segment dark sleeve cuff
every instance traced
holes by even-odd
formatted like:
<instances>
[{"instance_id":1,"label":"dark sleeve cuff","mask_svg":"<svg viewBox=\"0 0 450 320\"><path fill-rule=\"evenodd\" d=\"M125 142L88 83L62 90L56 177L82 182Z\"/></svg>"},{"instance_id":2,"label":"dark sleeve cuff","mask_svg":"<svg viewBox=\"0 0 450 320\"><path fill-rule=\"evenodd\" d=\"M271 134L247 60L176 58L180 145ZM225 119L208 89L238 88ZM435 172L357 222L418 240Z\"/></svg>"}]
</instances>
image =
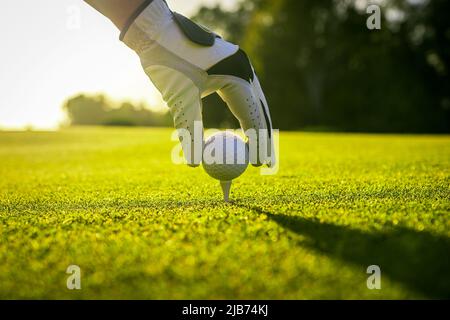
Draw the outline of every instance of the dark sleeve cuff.
<instances>
[{"instance_id":1,"label":"dark sleeve cuff","mask_svg":"<svg viewBox=\"0 0 450 320\"><path fill-rule=\"evenodd\" d=\"M121 31L120 35L120 39L122 42L127 32L130 27L134 22L139 15L155 0L147 0L142 3L130 17L127 21L125 25Z\"/></svg>"}]
</instances>

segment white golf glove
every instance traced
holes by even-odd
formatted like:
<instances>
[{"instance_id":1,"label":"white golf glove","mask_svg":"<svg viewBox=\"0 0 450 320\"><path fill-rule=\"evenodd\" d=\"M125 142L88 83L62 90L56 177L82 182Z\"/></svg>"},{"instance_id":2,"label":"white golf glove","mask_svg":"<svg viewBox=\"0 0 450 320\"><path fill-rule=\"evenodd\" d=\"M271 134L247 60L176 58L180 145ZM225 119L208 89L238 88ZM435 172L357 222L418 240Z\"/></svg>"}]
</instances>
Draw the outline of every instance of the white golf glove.
<instances>
[{"instance_id":1,"label":"white golf glove","mask_svg":"<svg viewBox=\"0 0 450 320\"><path fill-rule=\"evenodd\" d=\"M231 111L239 121L243 130L254 129L258 134L257 139L260 139L259 130L265 130L269 139L264 145L268 147L267 157L250 158L253 165L267 164L272 167L275 163L270 113L267 102L253 68L247 56L239 47L224 40L215 34L197 25L188 19L171 11L164 0L149 0L142 5L131 19L122 32L121 39L139 55L144 70L161 93L171 112L176 129L185 129L189 131L194 142L194 122L202 123L202 98L216 92L226 103ZM195 148L194 144L180 139L188 165L195 166L201 164L203 147ZM203 126L201 126L201 138L203 142Z\"/></svg>"}]
</instances>

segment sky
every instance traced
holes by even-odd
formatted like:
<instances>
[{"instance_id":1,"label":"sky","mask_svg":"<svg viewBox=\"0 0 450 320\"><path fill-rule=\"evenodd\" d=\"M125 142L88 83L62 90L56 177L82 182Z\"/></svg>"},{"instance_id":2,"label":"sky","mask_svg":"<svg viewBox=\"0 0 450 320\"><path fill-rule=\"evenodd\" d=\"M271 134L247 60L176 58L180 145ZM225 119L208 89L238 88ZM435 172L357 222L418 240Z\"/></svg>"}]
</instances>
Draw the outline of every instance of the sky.
<instances>
[{"instance_id":1,"label":"sky","mask_svg":"<svg viewBox=\"0 0 450 320\"><path fill-rule=\"evenodd\" d=\"M29 127L40 129L56 129L66 118L60 107L66 99L79 93L105 93L110 97L117 100L144 101L156 108L165 108L161 97L142 70L137 55L118 40L119 32L112 23L80 0L1 0L0 5L0 29L2 33L0 56L0 129L19 129ZM231 6L236 0L167 0L173 9L187 15L193 14L200 5L220 3L225 6Z\"/></svg>"}]
</instances>

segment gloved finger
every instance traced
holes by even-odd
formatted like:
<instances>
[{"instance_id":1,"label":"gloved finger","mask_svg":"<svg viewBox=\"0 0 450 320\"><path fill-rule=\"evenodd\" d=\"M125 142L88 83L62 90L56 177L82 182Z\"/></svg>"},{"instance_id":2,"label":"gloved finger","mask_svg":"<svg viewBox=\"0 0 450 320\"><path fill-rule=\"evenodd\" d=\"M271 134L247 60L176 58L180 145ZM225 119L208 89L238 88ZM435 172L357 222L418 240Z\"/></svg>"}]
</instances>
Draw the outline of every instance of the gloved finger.
<instances>
[{"instance_id":1,"label":"gloved finger","mask_svg":"<svg viewBox=\"0 0 450 320\"><path fill-rule=\"evenodd\" d=\"M250 152L251 164L258 165L265 163L271 164L275 162L273 149L272 128L272 122L267 102L258 79L250 62L245 52L239 50L236 54L222 61L207 71L209 76L208 87L213 88L226 103L230 110L239 121L243 129L251 142L252 137L256 141L252 144L257 146L257 152ZM250 131L257 136L255 137L248 135Z\"/></svg>"},{"instance_id":2,"label":"gloved finger","mask_svg":"<svg viewBox=\"0 0 450 320\"><path fill-rule=\"evenodd\" d=\"M174 125L179 133L180 140L187 163L191 166L199 166L202 160L203 146L202 105L200 91L193 81L179 71L164 66L154 65L145 69L146 73L157 88L161 92L163 99L167 104L174 121Z\"/></svg>"}]
</instances>

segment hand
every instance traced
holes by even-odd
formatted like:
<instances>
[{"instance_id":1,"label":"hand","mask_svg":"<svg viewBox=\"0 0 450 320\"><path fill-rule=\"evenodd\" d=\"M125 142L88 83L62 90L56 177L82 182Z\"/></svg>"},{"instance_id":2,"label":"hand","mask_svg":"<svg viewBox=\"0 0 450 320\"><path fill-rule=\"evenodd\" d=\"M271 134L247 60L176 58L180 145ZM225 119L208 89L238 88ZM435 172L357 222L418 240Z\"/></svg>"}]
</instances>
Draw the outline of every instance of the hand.
<instances>
[{"instance_id":1,"label":"hand","mask_svg":"<svg viewBox=\"0 0 450 320\"><path fill-rule=\"evenodd\" d=\"M266 157L255 156L251 163L258 166L264 163L274 165L272 133L272 124L268 105L260 84L247 55L237 46L228 42L172 12L163 0L154 0L135 21L123 35L124 42L138 53L145 72L161 93L171 112L176 129L186 129L191 134L191 141L182 140L182 144L185 156L189 165L198 166L202 159L202 148L195 148L194 141L203 141L203 125L198 133L194 130L196 122L202 124L202 98L215 92L224 100L231 111L239 121L242 128L246 132L250 129L254 130L258 142L263 138L262 134L269 139L267 143L268 151ZM249 139L256 139L247 133ZM200 139L195 135L201 135Z\"/></svg>"}]
</instances>

